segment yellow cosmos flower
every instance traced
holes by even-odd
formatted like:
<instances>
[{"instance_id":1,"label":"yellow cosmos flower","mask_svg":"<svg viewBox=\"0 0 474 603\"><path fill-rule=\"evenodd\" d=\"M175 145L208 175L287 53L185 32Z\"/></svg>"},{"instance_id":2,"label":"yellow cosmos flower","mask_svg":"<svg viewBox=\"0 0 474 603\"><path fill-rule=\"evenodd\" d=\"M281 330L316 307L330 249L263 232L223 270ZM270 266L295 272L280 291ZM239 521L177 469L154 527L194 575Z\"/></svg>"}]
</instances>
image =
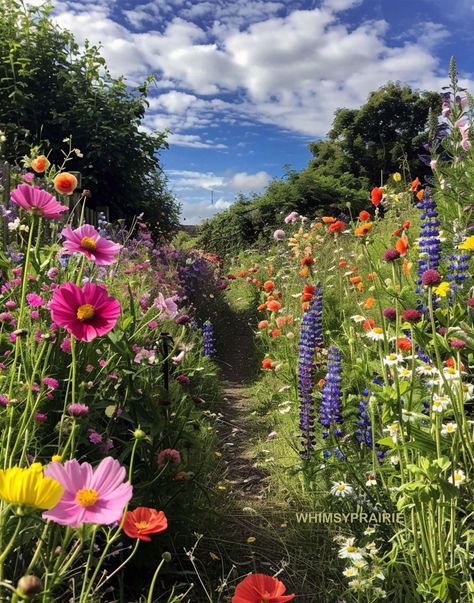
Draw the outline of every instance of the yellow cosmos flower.
<instances>
[{"instance_id":1,"label":"yellow cosmos flower","mask_svg":"<svg viewBox=\"0 0 474 603\"><path fill-rule=\"evenodd\" d=\"M396 182L400 182L402 178L400 173L398 172L397 172L392 175L394 181Z\"/></svg>"},{"instance_id":2,"label":"yellow cosmos flower","mask_svg":"<svg viewBox=\"0 0 474 603\"><path fill-rule=\"evenodd\" d=\"M474 236L471 236L458 246L461 249L465 250L474 251Z\"/></svg>"},{"instance_id":3,"label":"yellow cosmos flower","mask_svg":"<svg viewBox=\"0 0 474 603\"><path fill-rule=\"evenodd\" d=\"M54 507L58 503L62 496L64 489L60 483L51 478L43 476L42 467L41 463L35 463L27 468L21 468L16 466L5 470L0 470L0 498L15 505L27 506L43 510L48 510Z\"/></svg>"},{"instance_id":4,"label":"yellow cosmos flower","mask_svg":"<svg viewBox=\"0 0 474 603\"><path fill-rule=\"evenodd\" d=\"M450 291L450 285L448 282L442 281L439 286L434 289L434 292L441 297L446 297L446 296Z\"/></svg>"}]
</instances>

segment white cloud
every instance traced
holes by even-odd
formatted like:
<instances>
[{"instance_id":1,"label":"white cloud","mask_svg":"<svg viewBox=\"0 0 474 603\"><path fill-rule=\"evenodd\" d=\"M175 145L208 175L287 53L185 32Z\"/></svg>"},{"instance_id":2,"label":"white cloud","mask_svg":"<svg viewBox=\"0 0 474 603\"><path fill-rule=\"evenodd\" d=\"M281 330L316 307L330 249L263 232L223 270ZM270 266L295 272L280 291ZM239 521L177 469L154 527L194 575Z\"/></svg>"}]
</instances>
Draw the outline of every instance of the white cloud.
<instances>
[{"instance_id":1,"label":"white cloud","mask_svg":"<svg viewBox=\"0 0 474 603\"><path fill-rule=\"evenodd\" d=\"M264 171L260 171L255 174L250 174L243 172L236 173L231 179L229 183L230 188L236 191L247 193L250 192L256 192L260 191L266 187L272 179L271 175Z\"/></svg>"}]
</instances>

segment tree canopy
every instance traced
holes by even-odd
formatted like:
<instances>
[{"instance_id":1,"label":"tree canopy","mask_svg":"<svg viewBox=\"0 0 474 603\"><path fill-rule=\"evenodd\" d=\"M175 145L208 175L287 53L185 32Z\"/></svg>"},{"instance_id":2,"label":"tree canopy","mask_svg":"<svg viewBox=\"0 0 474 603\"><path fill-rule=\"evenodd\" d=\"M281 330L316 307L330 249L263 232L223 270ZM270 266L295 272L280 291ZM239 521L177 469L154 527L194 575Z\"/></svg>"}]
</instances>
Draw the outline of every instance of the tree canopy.
<instances>
[{"instance_id":1,"label":"tree canopy","mask_svg":"<svg viewBox=\"0 0 474 603\"><path fill-rule=\"evenodd\" d=\"M98 48L86 43L85 48L80 49L72 34L58 27L51 19L52 6L26 7L18 0L0 0L0 129L7 135L3 149L5 158L13 163L21 156L27 154L32 146L41 145L52 162L61 162L65 138L72 137L73 146L80 149L84 156L75 158L67 168L83 173L83 187L92 191L91 206L109 205L112 218L126 218L144 212L144 219L154 224L156 232L164 234L173 230L178 226L179 207L166 185L166 179L160 167L158 152L167 147L165 133L149 133L143 129L150 80L135 88L129 87L123 78L112 78Z\"/></svg>"},{"instance_id":2,"label":"tree canopy","mask_svg":"<svg viewBox=\"0 0 474 603\"><path fill-rule=\"evenodd\" d=\"M335 216L350 212L356 213L366 205L370 197L369 192L375 186L380 185L381 177L402 170L408 178L417 175L421 177L425 175L427 168L417 157L423 152L423 145L428 139L428 117L430 108L437 108L440 101L439 93L429 92L420 93L395 83L389 83L369 95L367 102L358 109L338 109L327 138L310 144L309 148L314 157L303 171L288 170L284 180L274 180L263 194L253 199L241 199L227 210L208 220L201 227L200 243L209 251L222 254L238 251L260 242L266 246L273 230L280 227L284 216L291 211L296 211L311 218L317 214L325 213Z\"/></svg>"}]
</instances>

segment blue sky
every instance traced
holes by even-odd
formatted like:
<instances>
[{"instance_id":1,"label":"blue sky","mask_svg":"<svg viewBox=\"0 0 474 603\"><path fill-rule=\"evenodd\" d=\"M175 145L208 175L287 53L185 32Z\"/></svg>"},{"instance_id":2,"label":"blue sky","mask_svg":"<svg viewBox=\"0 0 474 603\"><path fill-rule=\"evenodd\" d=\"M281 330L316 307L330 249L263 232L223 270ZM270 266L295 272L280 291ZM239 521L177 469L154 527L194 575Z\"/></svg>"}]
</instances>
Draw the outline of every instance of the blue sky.
<instances>
[{"instance_id":1,"label":"blue sky","mask_svg":"<svg viewBox=\"0 0 474 603\"><path fill-rule=\"evenodd\" d=\"M153 88L145 128L169 131L170 150L160 155L172 188L183 206L183 222L193 224L229 206L238 194L260 193L272 179L283 176L286 164L298 170L310 160L307 143L326 135L337 107L360 107L369 93L390 80L405 82L418 89L439 90L446 82L450 55L456 55L463 82L472 89L474 0L269 0L56 0L54 17L60 25L73 31L80 44L87 38L100 45L113 75L125 75L131 84L140 83L148 73L157 74L157 85ZM28 0L32 4L41 4L41 0Z\"/></svg>"}]
</instances>

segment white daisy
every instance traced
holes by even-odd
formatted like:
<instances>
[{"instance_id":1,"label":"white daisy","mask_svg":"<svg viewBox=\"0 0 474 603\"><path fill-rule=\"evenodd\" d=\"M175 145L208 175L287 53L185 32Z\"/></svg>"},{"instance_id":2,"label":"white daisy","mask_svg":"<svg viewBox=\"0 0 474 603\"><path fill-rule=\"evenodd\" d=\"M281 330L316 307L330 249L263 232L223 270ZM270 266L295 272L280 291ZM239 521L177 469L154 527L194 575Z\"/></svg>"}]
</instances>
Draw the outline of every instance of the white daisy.
<instances>
[{"instance_id":1,"label":"white daisy","mask_svg":"<svg viewBox=\"0 0 474 603\"><path fill-rule=\"evenodd\" d=\"M454 422L449 422L447 423L442 425L441 431L441 435L445 436L456 432L457 428L457 424Z\"/></svg>"},{"instance_id":2,"label":"white daisy","mask_svg":"<svg viewBox=\"0 0 474 603\"><path fill-rule=\"evenodd\" d=\"M346 577L351 578L357 576L358 572L358 570L356 567L352 566L347 568L343 571L343 575Z\"/></svg>"},{"instance_id":3,"label":"white daisy","mask_svg":"<svg viewBox=\"0 0 474 603\"><path fill-rule=\"evenodd\" d=\"M385 432L389 433L390 437L391 437L393 442L397 444L399 429L399 423L396 421L391 424L386 427L388 428L383 429L383 432Z\"/></svg>"},{"instance_id":4,"label":"white daisy","mask_svg":"<svg viewBox=\"0 0 474 603\"><path fill-rule=\"evenodd\" d=\"M436 375L438 373L438 369L437 368L433 366L428 364L424 364L424 365L417 367L416 372L421 375L432 376Z\"/></svg>"},{"instance_id":5,"label":"white daisy","mask_svg":"<svg viewBox=\"0 0 474 603\"><path fill-rule=\"evenodd\" d=\"M449 481L457 487L460 487L462 483L466 482L466 477L463 470L458 469L454 471L454 476L452 475L448 478L448 482Z\"/></svg>"},{"instance_id":6,"label":"white daisy","mask_svg":"<svg viewBox=\"0 0 474 603\"><path fill-rule=\"evenodd\" d=\"M359 323L363 322L367 319L364 316L360 315L354 315L350 317L354 322Z\"/></svg>"},{"instance_id":7,"label":"white daisy","mask_svg":"<svg viewBox=\"0 0 474 603\"><path fill-rule=\"evenodd\" d=\"M445 367L443 370L443 374L446 380L448 381L452 381L459 380L460 377L459 372L456 368L452 367Z\"/></svg>"},{"instance_id":8,"label":"white daisy","mask_svg":"<svg viewBox=\"0 0 474 603\"><path fill-rule=\"evenodd\" d=\"M399 354L393 353L386 356L385 356L384 360L384 364L388 366L393 366L398 364L404 361L403 355Z\"/></svg>"},{"instance_id":9,"label":"white daisy","mask_svg":"<svg viewBox=\"0 0 474 603\"><path fill-rule=\"evenodd\" d=\"M412 422L416 421L418 417L416 413L403 409L402 410L402 420L405 422Z\"/></svg>"},{"instance_id":10,"label":"white daisy","mask_svg":"<svg viewBox=\"0 0 474 603\"><path fill-rule=\"evenodd\" d=\"M438 395L434 394L433 396L432 409L434 412L438 412L440 413L446 410L450 403L450 400L448 396L444 395Z\"/></svg>"},{"instance_id":11,"label":"white daisy","mask_svg":"<svg viewBox=\"0 0 474 603\"><path fill-rule=\"evenodd\" d=\"M359 561L363 559L363 550L356 546L355 545L355 539L354 537L348 538L340 549L338 555L341 558L346 558L350 559L354 561Z\"/></svg>"},{"instance_id":12,"label":"white daisy","mask_svg":"<svg viewBox=\"0 0 474 603\"><path fill-rule=\"evenodd\" d=\"M343 498L349 495L353 492L353 487L348 484L344 482L340 481L333 482L330 492L337 497L341 497Z\"/></svg>"},{"instance_id":13,"label":"white daisy","mask_svg":"<svg viewBox=\"0 0 474 603\"><path fill-rule=\"evenodd\" d=\"M374 327L374 328L367 332L365 336L375 341L382 341L384 338L383 329L379 327Z\"/></svg>"},{"instance_id":14,"label":"white daisy","mask_svg":"<svg viewBox=\"0 0 474 603\"><path fill-rule=\"evenodd\" d=\"M409 369L405 367L400 367L397 372L400 379L411 379L412 375L412 370Z\"/></svg>"},{"instance_id":15,"label":"white daisy","mask_svg":"<svg viewBox=\"0 0 474 603\"><path fill-rule=\"evenodd\" d=\"M367 566L367 562L364 560L355 560L357 561L353 561L353 567L359 570L362 569Z\"/></svg>"}]
</instances>

